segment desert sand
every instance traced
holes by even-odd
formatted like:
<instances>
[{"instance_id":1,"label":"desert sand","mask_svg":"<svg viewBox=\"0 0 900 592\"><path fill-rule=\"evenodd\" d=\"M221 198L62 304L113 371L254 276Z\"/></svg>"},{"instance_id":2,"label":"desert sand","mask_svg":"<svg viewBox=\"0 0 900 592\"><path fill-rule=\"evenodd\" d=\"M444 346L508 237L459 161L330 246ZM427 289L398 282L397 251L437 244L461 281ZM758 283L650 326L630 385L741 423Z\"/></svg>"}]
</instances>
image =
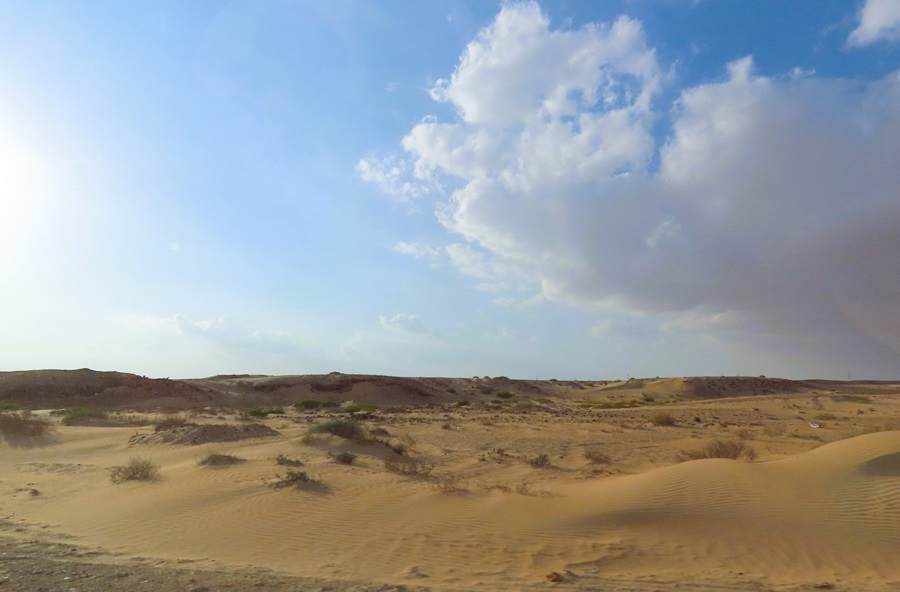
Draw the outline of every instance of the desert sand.
<instances>
[{"instance_id":1,"label":"desert sand","mask_svg":"<svg viewBox=\"0 0 900 592\"><path fill-rule=\"evenodd\" d=\"M13 402L53 425L41 436L5 435L0 444L0 580L9 590L170 590L813 590L900 591L900 383L799 381L758 378L671 378L618 381L517 381L504 378L410 379L335 374L312 377L219 377L190 381L156 381L126 374L82 372L0 373L0 401ZM113 483L109 471L136 458L150 461L160 470L156 479ZM109 414L64 424L50 409L89 404ZM686 459L716 441L744 451L739 458ZM355 439L316 430L336 418L353 422L365 432ZM211 454L238 456L240 463L212 467L199 464ZM308 399L342 403L343 407L296 408L291 403ZM153 424L168 418L189 425L158 430ZM265 416L248 409L282 407ZM284 480L302 472L311 482Z\"/></svg>"}]
</instances>

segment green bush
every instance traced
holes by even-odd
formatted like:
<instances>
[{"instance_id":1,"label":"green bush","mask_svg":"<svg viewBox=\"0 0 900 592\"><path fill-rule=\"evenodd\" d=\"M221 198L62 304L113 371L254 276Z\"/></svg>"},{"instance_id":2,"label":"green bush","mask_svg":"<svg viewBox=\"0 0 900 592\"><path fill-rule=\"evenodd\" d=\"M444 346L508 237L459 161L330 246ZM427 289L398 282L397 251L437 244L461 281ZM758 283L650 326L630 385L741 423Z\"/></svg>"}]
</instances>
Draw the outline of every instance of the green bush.
<instances>
[{"instance_id":1,"label":"green bush","mask_svg":"<svg viewBox=\"0 0 900 592\"><path fill-rule=\"evenodd\" d=\"M12 402L0 401L0 412L7 411L16 411L20 409L19 405Z\"/></svg>"}]
</instances>

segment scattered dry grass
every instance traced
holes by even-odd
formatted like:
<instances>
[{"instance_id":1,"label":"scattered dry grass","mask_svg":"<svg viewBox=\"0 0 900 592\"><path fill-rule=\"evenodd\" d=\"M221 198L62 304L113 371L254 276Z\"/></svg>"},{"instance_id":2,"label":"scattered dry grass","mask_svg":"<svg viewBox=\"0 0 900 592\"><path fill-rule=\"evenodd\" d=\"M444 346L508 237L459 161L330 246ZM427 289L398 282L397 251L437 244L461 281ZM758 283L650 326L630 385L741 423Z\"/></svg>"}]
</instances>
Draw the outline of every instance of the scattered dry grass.
<instances>
[{"instance_id":1,"label":"scattered dry grass","mask_svg":"<svg viewBox=\"0 0 900 592\"><path fill-rule=\"evenodd\" d=\"M156 433L189 425L193 425L183 416L167 416L169 417L152 422L152 424Z\"/></svg>"},{"instance_id":2,"label":"scattered dry grass","mask_svg":"<svg viewBox=\"0 0 900 592\"><path fill-rule=\"evenodd\" d=\"M110 468L110 478L113 483L121 483L125 481L144 481L155 480L159 478L159 470L158 466L148 460L135 457L131 459L126 465L117 466Z\"/></svg>"},{"instance_id":3,"label":"scattered dry grass","mask_svg":"<svg viewBox=\"0 0 900 592\"><path fill-rule=\"evenodd\" d=\"M655 415L650 418L650 423L657 426L673 426L677 425L677 421L671 414L665 413L661 413Z\"/></svg>"},{"instance_id":4,"label":"scattered dry grass","mask_svg":"<svg viewBox=\"0 0 900 592\"><path fill-rule=\"evenodd\" d=\"M406 458L401 460L384 460L384 465L387 470L391 472L406 476L423 478L428 479L431 474L436 465L429 463L425 463L411 459Z\"/></svg>"},{"instance_id":5,"label":"scattered dry grass","mask_svg":"<svg viewBox=\"0 0 900 592\"><path fill-rule=\"evenodd\" d=\"M756 458L756 452L752 447L742 440L715 440L698 449L681 451L678 455L678 460L682 462L693 460L718 458L731 459L736 460L743 457L746 460L751 461Z\"/></svg>"},{"instance_id":6,"label":"scattered dry grass","mask_svg":"<svg viewBox=\"0 0 900 592\"><path fill-rule=\"evenodd\" d=\"M469 490L460 475L454 474L443 474L434 478L433 482L436 489L445 493L461 493L466 492Z\"/></svg>"},{"instance_id":7,"label":"scattered dry grass","mask_svg":"<svg viewBox=\"0 0 900 592\"><path fill-rule=\"evenodd\" d=\"M600 448L596 446L590 446L592 447L585 448L583 452L583 457L593 463L600 464L609 464L611 461L610 457Z\"/></svg>"},{"instance_id":8,"label":"scattered dry grass","mask_svg":"<svg viewBox=\"0 0 900 592\"><path fill-rule=\"evenodd\" d=\"M532 458L526 459L526 462L533 467L538 468L548 468L553 466L548 454L542 453Z\"/></svg>"},{"instance_id":9,"label":"scattered dry grass","mask_svg":"<svg viewBox=\"0 0 900 592\"><path fill-rule=\"evenodd\" d=\"M5 412L0 414L0 433L7 437L23 437L32 438L41 436L47 433L51 427L50 423L43 419L37 418L24 413L13 413Z\"/></svg>"},{"instance_id":10,"label":"scattered dry grass","mask_svg":"<svg viewBox=\"0 0 900 592\"><path fill-rule=\"evenodd\" d=\"M305 465L302 461L288 457L283 454L279 454L275 459L276 464L283 466L299 467Z\"/></svg>"},{"instance_id":11,"label":"scattered dry grass","mask_svg":"<svg viewBox=\"0 0 900 592\"><path fill-rule=\"evenodd\" d=\"M328 489L321 480L308 474L307 472L303 471L288 470L284 476L278 476L276 481L269 485L276 489L281 489L291 487L298 489L323 491Z\"/></svg>"}]
</instances>

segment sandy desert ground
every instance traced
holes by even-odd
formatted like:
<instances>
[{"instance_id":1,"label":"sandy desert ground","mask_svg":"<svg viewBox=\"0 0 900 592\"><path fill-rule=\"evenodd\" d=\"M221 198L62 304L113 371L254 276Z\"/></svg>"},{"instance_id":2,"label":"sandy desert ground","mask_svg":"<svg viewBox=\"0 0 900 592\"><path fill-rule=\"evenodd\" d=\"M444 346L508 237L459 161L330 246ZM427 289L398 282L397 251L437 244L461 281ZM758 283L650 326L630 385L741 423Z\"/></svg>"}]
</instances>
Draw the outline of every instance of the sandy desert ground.
<instances>
[{"instance_id":1,"label":"sandy desert ground","mask_svg":"<svg viewBox=\"0 0 900 592\"><path fill-rule=\"evenodd\" d=\"M85 371L0 374L0 399L52 424L47 433L30 436L7 431L0 442L0 583L5 590L551 590L900 590L900 383L802 381L739 377L634 379L623 381L520 381L503 378L409 379L335 374L311 377L224 376L187 382ZM160 469L156 479L113 482L110 472L139 457ZM51 410L81 405L107 414L54 414ZM212 454L239 458L235 464L201 465ZM343 406L298 408L292 402L325 401ZM720 453L739 457L695 459ZM717 444L722 452L702 452Z\"/></svg>"}]
</instances>

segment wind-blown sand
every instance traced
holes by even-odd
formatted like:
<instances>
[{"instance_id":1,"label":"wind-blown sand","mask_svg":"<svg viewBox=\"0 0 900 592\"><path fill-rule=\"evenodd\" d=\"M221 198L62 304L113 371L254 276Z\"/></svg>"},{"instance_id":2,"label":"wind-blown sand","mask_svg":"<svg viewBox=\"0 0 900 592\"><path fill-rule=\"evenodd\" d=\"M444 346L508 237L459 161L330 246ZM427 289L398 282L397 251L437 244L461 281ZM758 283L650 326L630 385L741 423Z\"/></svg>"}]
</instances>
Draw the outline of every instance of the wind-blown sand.
<instances>
[{"instance_id":1,"label":"wind-blown sand","mask_svg":"<svg viewBox=\"0 0 900 592\"><path fill-rule=\"evenodd\" d=\"M384 460L403 460L382 444L349 441L329 434L308 438L310 427L332 416L324 412L290 412L260 422L278 431L278 436L199 445L128 443L135 434L152 434L153 427L57 427L41 441L0 443L0 513L7 527L4 537L102 549L101 563L126 566L135 557L151 558L166 565L227 573L238 568L262 568L319 581L295 589L396 589L399 585L440 590L767 590L839 589L900 591L900 431L871 432L896 416L900 401L881 386L864 398L822 390L731 399L667 400L665 386L642 385L656 400L636 409L598 409L599 395L496 408L442 406L366 413L360 423L382 435L383 440L410 448L404 457L435 465L429 476L403 476L385 468ZM679 463L675 456L715 438L740 439L757 452L756 462L710 459ZM111 484L108 469L139 455L162 467L158 481ZM314 489L274 488L269 486L289 469L272 461L280 454L302 461L300 469L320 479L324 487ZM219 468L198 467L198 460L211 452L237 455L247 462ZM673 427L655 425L650 419L663 410L678 420ZM603 450L609 462L593 463L582 454L591 447ZM335 462L331 455L348 451L358 455L351 466ZM200 415L195 422L224 423L214 415Z\"/></svg>"}]
</instances>

